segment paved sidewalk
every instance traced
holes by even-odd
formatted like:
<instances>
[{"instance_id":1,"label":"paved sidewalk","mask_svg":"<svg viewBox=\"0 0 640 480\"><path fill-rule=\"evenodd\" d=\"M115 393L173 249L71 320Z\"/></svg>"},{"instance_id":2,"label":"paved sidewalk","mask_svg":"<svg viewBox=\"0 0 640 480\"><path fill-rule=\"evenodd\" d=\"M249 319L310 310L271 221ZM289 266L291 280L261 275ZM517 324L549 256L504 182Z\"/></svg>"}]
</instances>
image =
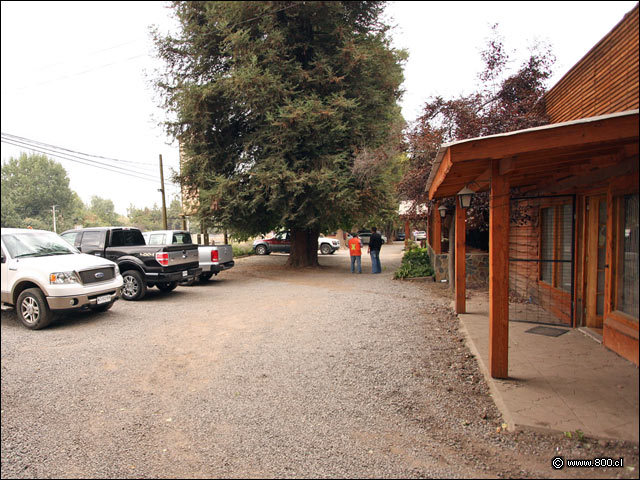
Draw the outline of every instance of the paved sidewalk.
<instances>
[{"instance_id":1,"label":"paved sidewalk","mask_svg":"<svg viewBox=\"0 0 640 480\"><path fill-rule=\"evenodd\" d=\"M529 332L536 324L516 322L509 323L509 380L492 379L488 372L489 331L488 298L476 297L467 301L467 314L459 315L469 346L478 359L481 368L489 384L492 394L510 429L527 428L548 429L574 433L578 430L591 437L639 442L639 375L637 367L600 344L577 329L550 327L568 331L557 337L546 336Z\"/></svg>"}]
</instances>

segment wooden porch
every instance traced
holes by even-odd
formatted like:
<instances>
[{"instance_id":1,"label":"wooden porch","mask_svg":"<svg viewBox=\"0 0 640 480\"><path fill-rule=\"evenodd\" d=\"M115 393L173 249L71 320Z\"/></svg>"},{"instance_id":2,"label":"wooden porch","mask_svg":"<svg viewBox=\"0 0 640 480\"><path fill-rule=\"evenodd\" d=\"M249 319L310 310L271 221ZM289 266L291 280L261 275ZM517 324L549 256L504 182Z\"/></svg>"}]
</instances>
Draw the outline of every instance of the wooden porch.
<instances>
[{"instance_id":1,"label":"wooden porch","mask_svg":"<svg viewBox=\"0 0 640 480\"><path fill-rule=\"evenodd\" d=\"M476 192L489 191L490 203L490 235L489 316L490 320L489 347L489 368L492 378L508 378L509 292L509 252L510 192L514 187L525 193L549 194L558 193L578 193L600 188L608 197L608 233L613 231L615 189L625 182L627 190L638 192L638 109L497 135L461 141L443 145L438 154L427 184L430 199L454 197L464 186ZM456 309L458 313L466 312L464 261L456 263ZM465 257L464 231L465 211L457 206L456 213L456 259ZM606 311L612 315L612 267L606 271ZM613 264L608 251L607 264Z\"/></svg>"}]
</instances>

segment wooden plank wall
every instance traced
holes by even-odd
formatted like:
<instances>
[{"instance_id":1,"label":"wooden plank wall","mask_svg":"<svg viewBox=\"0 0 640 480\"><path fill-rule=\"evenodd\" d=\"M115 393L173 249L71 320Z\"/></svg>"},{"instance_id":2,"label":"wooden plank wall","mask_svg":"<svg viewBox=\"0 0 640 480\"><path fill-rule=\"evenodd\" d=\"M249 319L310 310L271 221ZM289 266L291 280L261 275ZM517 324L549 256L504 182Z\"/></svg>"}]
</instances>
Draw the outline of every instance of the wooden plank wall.
<instances>
[{"instance_id":1,"label":"wooden plank wall","mask_svg":"<svg viewBox=\"0 0 640 480\"><path fill-rule=\"evenodd\" d=\"M631 110L639 108L639 43L638 4L623 19L620 23L586 54L545 96L546 108L551 123L555 123Z\"/></svg>"}]
</instances>

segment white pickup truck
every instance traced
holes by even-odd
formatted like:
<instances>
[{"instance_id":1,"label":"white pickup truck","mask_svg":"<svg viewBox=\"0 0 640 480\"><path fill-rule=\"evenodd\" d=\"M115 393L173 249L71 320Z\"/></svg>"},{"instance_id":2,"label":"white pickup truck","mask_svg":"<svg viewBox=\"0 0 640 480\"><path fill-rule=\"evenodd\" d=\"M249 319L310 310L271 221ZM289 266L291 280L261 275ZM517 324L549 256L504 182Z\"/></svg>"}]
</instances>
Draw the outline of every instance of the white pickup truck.
<instances>
[{"instance_id":1,"label":"white pickup truck","mask_svg":"<svg viewBox=\"0 0 640 480\"><path fill-rule=\"evenodd\" d=\"M199 266L202 270L198 277L201 282L206 282L222 271L232 268L235 264L233 257L232 245L198 245L199 261ZM193 243L189 232L181 230L161 230L157 231L142 232L147 245L164 245L187 244Z\"/></svg>"},{"instance_id":2,"label":"white pickup truck","mask_svg":"<svg viewBox=\"0 0 640 480\"><path fill-rule=\"evenodd\" d=\"M117 265L113 261L80 252L55 233L44 230L1 228L1 299L2 303L16 308L18 317L27 328L36 330L46 327L60 314L67 311L86 309L97 311L107 311L121 295L123 280Z\"/></svg>"}]
</instances>

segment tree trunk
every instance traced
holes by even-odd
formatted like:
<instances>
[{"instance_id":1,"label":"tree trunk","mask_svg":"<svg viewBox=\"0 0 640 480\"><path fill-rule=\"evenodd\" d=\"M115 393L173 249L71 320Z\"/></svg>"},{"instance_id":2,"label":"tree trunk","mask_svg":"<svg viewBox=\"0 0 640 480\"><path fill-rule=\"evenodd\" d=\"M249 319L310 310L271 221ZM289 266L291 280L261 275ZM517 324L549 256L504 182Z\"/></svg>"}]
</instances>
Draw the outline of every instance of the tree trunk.
<instances>
[{"instance_id":1,"label":"tree trunk","mask_svg":"<svg viewBox=\"0 0 640 480\"><path fill-rule=\"evenodd\" d=\"M312 230L291 229L291 252L286 266L297 268L310 267L318 267L318 242L319 232Z\"/></svg>"}]
</instances>

